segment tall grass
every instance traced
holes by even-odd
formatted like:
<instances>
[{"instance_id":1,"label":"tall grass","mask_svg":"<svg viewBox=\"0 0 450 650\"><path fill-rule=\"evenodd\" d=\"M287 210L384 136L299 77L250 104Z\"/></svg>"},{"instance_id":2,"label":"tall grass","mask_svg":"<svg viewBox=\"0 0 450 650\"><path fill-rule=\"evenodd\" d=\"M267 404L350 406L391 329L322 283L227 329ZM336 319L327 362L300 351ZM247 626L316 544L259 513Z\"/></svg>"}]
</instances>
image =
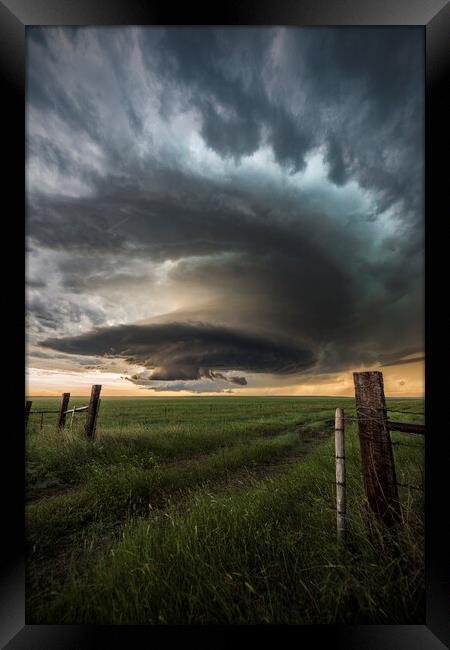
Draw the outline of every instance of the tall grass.
<instances>
[{"instance_id":1,"label":"tall grass","mask_svg":"<svg viewBox=\"0 0 450 650\"><path fill-rule=\"evenodd\" d=\"M325 411L323 418L316 413L307 413L300 418L298 413L277 415L265 420L258 417L245 422L239 421L222 422L219 426L206 421L184 423L176 422L164 425L143 425L130 422L126 428L100 428L97 441L94 445L83 437L82 421L61 433L52 426L40 433L32 428L27 438L27 498L37 498L49 490L57 491L60 486L75 486L83 483L90 474L93 466L129 463L141 467L155 459L162 462L180 459L190 459L198 455L202 455L265 437L272 437L289 430L305 431L330 430L329 421L330 411Z\"/></svg>"},{"instance_id":2,"label":"tall grass","mask_svg":"<svg viewBox=\"0 0 450 650\"><path fill-rule=\"evenodd\" d=\"M394 445L398 481L411 487L401 487L402 524L390 532L372 521L368 536L368 516L362 488L358 441L353 427L347 434L347 482L349 533L346 547L339 547L335 540L334 450L332 438L313 448L305 458L288 466L284 472L269 476L244 487L229 486L226 490L212 490L211 478L294 451L299 437L291 433L219 450L199 460L162 467L154 455L146 468L135 462L122 464L101 462L84 477L85 512L111 512L111 522L117 522L120 513L127 513L118 535L102 540L106 528L91 526L82 544L72 549L71 560L65 557L64 579L53 584L51 597L32 600L28 610L28 622L51 623L249 624L376 623L396 624L424 622L423 505L421 485L422 450L418 447ZM57 497L29 505L29 530L36 546L55 536L54 522L45 530L57 509ZM83 529L83 508L79 503L60 515L61 535L71 520ZM148 501L158 492L167 494L162 509L148 509ZM181 488L188 491L181 509L177 491ZM394 442L410 441L406 434L394 434ZM95 497L101 506L97 511L91 507Z\"/></svg>"},{"instance_id":3,"label":"tall grass","mask_svg":"<svg viewBox=\"0 0 450 650\"><path fill-rule=\"evenodd\" d=\"M193 486L212 482L216 484L219 479L242 467L255 467L275 460L286 455L293 449L304 449L296 434L291 432L273 439L254 440L210 454L201 459L179 465L159 466L153 456L139 455L109 455L110 464L92 459L89 465L84 465L85 480L82 488L39 500L30 504L27 509L27 529L29 545L42 552L56 547L63 536L67 536L93 522L119 521L130 515L145 514L155 507L161 507L168 495L184 491Z\"/></svg>"}]
</instances>

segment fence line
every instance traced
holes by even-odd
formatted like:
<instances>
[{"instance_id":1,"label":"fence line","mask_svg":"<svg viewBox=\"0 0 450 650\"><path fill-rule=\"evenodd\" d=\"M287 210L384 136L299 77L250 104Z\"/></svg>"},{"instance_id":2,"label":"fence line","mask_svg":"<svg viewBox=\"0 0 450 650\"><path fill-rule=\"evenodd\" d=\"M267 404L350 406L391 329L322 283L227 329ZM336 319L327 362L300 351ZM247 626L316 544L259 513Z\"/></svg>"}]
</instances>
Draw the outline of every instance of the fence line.
<instances>
[{"instance_id":1,"label":"fence line","mask_svg":"<svg viewBox=\"0 0 450 650\"><path fill-rule=\"evenodd\" d=\"M353 373L356 399L355 417L345 416L342 408L335 409L335 418L319 418L310 422L296 422L292 425L317 426L325 428L334 424L335 435L336 509L337 538L339 543L345 542L347 520L345 466L345 422L357 423L361 452L364 488L369 506L379 519L390 525L401 520L397 487L423 491L423 487L397 482L392 447L396 445L415 447L424 447L420 444L412 444L399 441L391 442L390 431L398 431L402 433L425 434L425 425L392 421L388 419L388 413L423 416L423 413L386 408L382 372L366 372L364 373ZM89 404L68 408L71 393L63 393L59 409L42 409L32 410L32 400L27 401L25 408L25 428L30 415L40 415L40 429L42 432L44 415L58 413L58 429L64 429L66 416L71 413L70 427L76 413L86 412L84 432L88 439L95 440L96 428L100 404L101 385L92 385ZM167 417L169 412L174 413L174 407L160 406L156 418ZM134 408L132 412L119 414L121 427L126 417L137 416ZM333 456L315 451L316 455L331 460ZM317 414L327 412L327 408L317 412ZM212 405L209 405L209 414L213 412Z\"/></svg>"},{"instance_id":2,"label":"fence line","mask_svg":"<svg viewBox=\"0 0 450 650\"><path fill-rule=\"evenodd\" d=\"M409 423L403 423L387 421L387 425L388 429L401 432L419 434L425 435L425 425L420 425Z\"/></svg>"},{"instance_id":3,"label":"fence line","mask_svg":"<svg viewBox=\"0 0 450 650\"><path fill-rule=\"evenodd\" d=\"M397 486L405 488L412 489L424 492L425 491L423 487L410 485L411 484L405 484L397 482Z\"/></svg>"},{"instance_id":4,"label":"fence line","mask_svg":"<svg viewBox=\"0 0 450 650\"><path fill-rule=\"evenodd\" d=\"M86 406L79 407L75 407L71 409L64 411L64 414L68 414L69 413L85 411L89 408L87 404Z\"/></svg>"},{"instance_id":5,"label":"fence line","mask_svg":"<svg viewBox=\"0 0 450 650\"><path fill-rule=\"evenodd\" d=\"M387 408L387 411L392 413L396 413L410 415L415 415L424 417L425 415L425 413L421 413L408 411L403 411L392 409Z\"/></svg>"},{"instance_id":6,"label":"fence line","mask_svg":"<svg viewBox=\"0 0 450 650\"><path fill-rule=\"evenodd\" d=\"M423 491L423 487L400 483L396 478L394 458L392 450L393 445L421 447L424 445L390 441L390 431L425 435L425 425L392 421L388 419L388 413L397 413L424 417L424 413L387 409L384 394L383 376L381 372L366 372L364 373L353 373L355 386L356 412L356 418L345 418L349 421L357 421L360 438L364 485L367 499L370 507L376 516L390 525L397 523L400 519L400 503L398 499L397 487L405 488Z\"/></svg>"},{"instance_id":7,"label":"fence line","mask_svg":"<svg viewBox=\"0 0 450 650\"><path fill-rule=\"evenodd\" d=\"M408 443L397 441L393 441L391 444L394 446L398 446L413 447L420 448L424 449L424 444Z\"/></svg>"},{"instance_id":8,"label":"fence line","mask_svg":"<svg viewBox=\"0 0 450 650\"><path fill-rule=\"evenodd\" d=\"M91 397L88 405L77 407L70 409L67 408L70 398L70 393L63 393L62 395L60 408L56 410L52 409L31 410L32 401L27 401L25 407L25 431L27 430L29 415L37 414L41 415L40 426L41 433L43 429L43 422L44 414L48 414L59 413L57 428L60 430L64 429L66 417L67 414L72 413L70 426L72 426L74 415L78 412L87 412L85 427L85 436L91 439L95 438L97 418L100 404L100 399L101 385L93 385L91 391Z\"/></svg>"},{"instance_id":9,"label":"fence line","mask_svg":"<svg viewBox=\"0 0 450 650\"><path fill-rule=\"evenodd\" d=\"M384 426L385 421L388 429L392 430L406 433L425 434L425 425L418 424L412 423L407 423L395 422L388 420L384 420L377 418L369 417L358 417L357 418L347 417L345 419L346 421L359 422L374 422L382 426Z\"/></svg>"}]
</instances>

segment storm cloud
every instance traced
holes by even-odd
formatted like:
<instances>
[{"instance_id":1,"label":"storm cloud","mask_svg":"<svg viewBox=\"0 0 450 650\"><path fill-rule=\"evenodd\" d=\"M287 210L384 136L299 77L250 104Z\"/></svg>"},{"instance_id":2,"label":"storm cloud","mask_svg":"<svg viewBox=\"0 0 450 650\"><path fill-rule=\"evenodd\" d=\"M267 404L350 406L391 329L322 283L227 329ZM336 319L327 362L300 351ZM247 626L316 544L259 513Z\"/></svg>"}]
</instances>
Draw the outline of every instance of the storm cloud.
<instances>
[{"instance_id":1,"label":"storm cloud","mask_svg":"<svg viewBox=\"0 0 450 650\"><path fill-rule=\"evenodd\" d=\"M151 370L151 378L131 381L191 382L204 380L246 385L246 372L271 375L329 373L423 353L423 31L415 28L54 28L28 27L27 85L27 283L28 333L30 343L74 355L118 357Z\"/></svg>"},{"instance_id":2,"label":"storm cloud","mask_svg":"<svg viewBox=\"0 0 450 650\"><path fill-rule=\"evenodd\" d=\"M249 333L201 323L168 323L161 325L125 325L101 329L73 338L43 340L41 345L72 354L104 355L124 358L128 363L154 369L149 378L161 381L202 379L221 379L239 385L246 385L245 378L232 375L226 376L220 371L239 370L268 373L296 373L311 367L316 360L312 350L293 341L275 340ZM143 376L130 377L139 381Z\"/></svg>"}]
</instances>

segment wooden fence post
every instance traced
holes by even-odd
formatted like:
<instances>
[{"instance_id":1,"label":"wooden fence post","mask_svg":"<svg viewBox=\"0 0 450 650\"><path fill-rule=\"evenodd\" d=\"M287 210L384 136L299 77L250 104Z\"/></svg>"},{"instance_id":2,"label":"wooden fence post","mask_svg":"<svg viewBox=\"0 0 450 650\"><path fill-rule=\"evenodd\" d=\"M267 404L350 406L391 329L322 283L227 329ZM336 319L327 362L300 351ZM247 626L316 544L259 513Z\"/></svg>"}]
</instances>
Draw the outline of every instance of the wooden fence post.
<instances>
[{"instance_id":1,"label":"wooden fence post","mask_svg":"<svg viewBox=\"0 0 450 650\"><path fill-rule=\"evenodd\" d=\"M101 403L101 399L99 397L98 401L97 408L95 416L94 428L94 432L96 431L97 421L99 411Z\"/></svg>"},{"instance_id":2,"label":"wooden fence post","mask_svg":"<svg viewBox=\"0 0 450 650\"><path fill-rule=\"evenodd\" d=\"M60 409L58 421L58 429L62 429L64 427L66 418L66 414L65 412L68 408L68 406L70 398L70 393L63 393L62 396Z\"/></svg>"},{"instance_id":3,"label":"wooden fence post","mask_svg":"<svg viewBox=\"0 0 450 650\"><path fill-rule=\"evenodd\" d=\"M345 487L345 462L344 413L343 409L337 408L335 414L335 447L336 469L336 496L337 518L337 538L339 544L345 542L346 522L346 510Z\"/></svg>"},{"instance_id":4,"label":"wooden fence post","mask_svg":"<svg viewBox=\"0 0 450 650\"><path fill-rule=\"evenodd\" d=\"M25 410L25 431L27 430L28 420L32 405L32 401L26 401Z\"/></svg>"},{"instance_id":5,"label":"wooden fence post","mask_svg":"<svg viewBox=\"0 0 450 650\"><path fill-rule=\"evenodd\" d=\"M382 373L378 371L353 373L355 390L356 407L362 460L364 486L367 499L370 508L378 518L388 525L396 523L399 519L400 512L393 454L388 426Z\"/></svg>"},{"instance_id":6,"label":"wooden fence post","mask_svg":"<svg viewBox=\"0 0 450 650\"><path fill-rule=\"evenodd\" d=\"M102 386L100 385L92 385L91 391L91 395L88 409L87 414L85 428L85 435L89 438L93 439L95 436L97 414L98 410L100 393Z\"/></svg>"}]
</instances>

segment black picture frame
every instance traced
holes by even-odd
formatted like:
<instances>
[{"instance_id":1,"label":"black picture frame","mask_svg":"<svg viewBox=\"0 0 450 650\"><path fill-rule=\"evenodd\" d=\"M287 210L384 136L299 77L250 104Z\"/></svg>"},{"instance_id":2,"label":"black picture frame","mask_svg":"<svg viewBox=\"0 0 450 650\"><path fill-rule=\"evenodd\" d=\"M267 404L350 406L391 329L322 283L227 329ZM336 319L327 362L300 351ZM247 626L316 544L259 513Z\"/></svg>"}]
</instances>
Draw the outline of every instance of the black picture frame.
<instances>
[{"instance_id":1,"label":"black picture frame","mask_svg":"<svg viewBox=\"0 0 450 650\"><path fill-rule=\"evenodd\" d=\"M24 323L21 299L16 307L12 308L13 297L22 296L20 287L13 288L13 277L19 285L23 278L24 244L25 88L25 30L27 25L241 25L290 25L301 26L324 25L418 25L424 27L426 39L426 171L425 175L426 253L425 261L426 303L426 399L427 431L437 434L426 436L426 624L403 626L295 626L288 629L295 643L302 642L308 647L320 643L343 649L388 650L438 650L450 642L448 537L446 508L441 505L447 488L445 444L448 435L438 424L438 413L444 402L445 381L439 384L434 379L443 360L438 331L442 321L431 317L430 293L444 271L445 255L437 253L440 221L445 217L446 165L440 165L439 153L444 153L444 133L449 105L445 85L449 64L450 7L446 0L327 0L229 1L213 8L185 3L176 9L168 2L131 0L3 0L0 4L0 57L5 134L11 141L3 155L7 163L3 195L8 201L11 226L3 246L13 252L3 275L8 285L6 300L12 338L17 337L19 341L7 345L9 385L6 398L12 419L2 436L2 513L4 550L2 554L0 643L9 650L90 648L105 644L140 648L152 643L166 643L173 632L182 633L181 641L211 642L211 635L226 642L238 630L245 643L254 640L254 628L245 626L198 628L170 628L138 626L49 626L25 625L24 502L23 381L23 367L18 361L18 349L22 350ZM268 626L262 629L268 643L279 642L280 627ZM433 326L433 347L429 344Z\"/></svg>"}]
</instances>

